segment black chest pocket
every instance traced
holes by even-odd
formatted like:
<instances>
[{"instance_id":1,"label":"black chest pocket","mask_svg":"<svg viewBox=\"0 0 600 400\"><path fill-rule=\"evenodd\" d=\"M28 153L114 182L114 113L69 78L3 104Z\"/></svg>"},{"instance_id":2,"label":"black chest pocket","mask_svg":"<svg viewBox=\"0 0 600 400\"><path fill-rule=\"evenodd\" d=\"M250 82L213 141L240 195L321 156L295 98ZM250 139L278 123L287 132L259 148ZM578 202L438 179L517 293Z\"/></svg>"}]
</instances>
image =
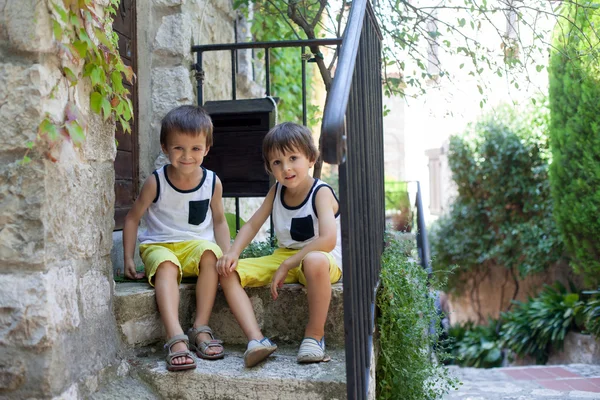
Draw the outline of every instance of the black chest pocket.
<instances>
[{"instance_id":1,"label":"black chest pocket","mask_svg":"<svg viewBox=\"0 0 600 400\"><path fill-rule=\"evenodd\" d=\"M312 238L315 235L313 221L311 215L307 215L309 216L298 218L292 218L290 230L291 238L296 241L302 242Z\"/></svg>"},{"instance_id":2,"label":"black chest pocket","mask_svg":"<svg viewBox=\"0 0 600 400\"><path fill-rule=\"evenodd\" d=\"M189 212L188 223L192 225L200 225L205 220L207 213L209 205L209 199L204 200L196 201L189 201Z\"/></svg>"}]
</instances>

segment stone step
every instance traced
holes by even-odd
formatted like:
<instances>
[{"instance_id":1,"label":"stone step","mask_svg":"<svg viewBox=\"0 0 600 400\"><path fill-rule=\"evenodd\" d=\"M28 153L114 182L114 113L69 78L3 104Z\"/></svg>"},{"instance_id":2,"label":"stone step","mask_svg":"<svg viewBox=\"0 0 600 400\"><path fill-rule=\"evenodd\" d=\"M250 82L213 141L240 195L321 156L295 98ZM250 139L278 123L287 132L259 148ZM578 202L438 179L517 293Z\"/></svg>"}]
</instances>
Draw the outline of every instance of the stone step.
<instances>
[{"instance_id":1,"label":"stone step","mask_svg":"<svg viewBox=\"0 0 600 400\"><path fill-rule=\"evenodd\" d=\"M259 324L265 336L272 338L278 345L286 343L299 344L304 335L304 328L308 321L308 307L306 293L304 287L298 284L288 284L283 287L277 301L272 301L269 288L250 288L246 289L252 303ZM157 309L154 289L146 283L138 282L116 283L114 299L114 310L119 330L125 343L130 346L139 347L165 340L164 330ZM233 344L247 344L246 339L227 305L223 292L219 288L209 324L216 336L224 341L226 345ZM329 348L343 348L344 343L343 292L342 283L332 285L332 298L325 329L326 343ZM182 327L186 331L192 325L195 307L195 283L180 284L180 303L179 314Z\"/></svg>"},{"instance_id":2,"label":"stone step","mask_svg":"<svg viewBox=\"0 0 600 400\"><path fill-rule=\"evenodd\" d=\"M166 352L157 348L139 348L134 351L135 355L129 359L132 373L151 387L163 399L267 400L346 399L345 355L342 349L328 349L327 353L331 356L331 361L317 364L296 364L296 347L282 346L264 362L252 368L245 368L243 362L243 346L227 346L225 359L212 361L197 359L197 369L187 371L171 372L166 370L165 356Z\"/></svg>"}]
</instances>

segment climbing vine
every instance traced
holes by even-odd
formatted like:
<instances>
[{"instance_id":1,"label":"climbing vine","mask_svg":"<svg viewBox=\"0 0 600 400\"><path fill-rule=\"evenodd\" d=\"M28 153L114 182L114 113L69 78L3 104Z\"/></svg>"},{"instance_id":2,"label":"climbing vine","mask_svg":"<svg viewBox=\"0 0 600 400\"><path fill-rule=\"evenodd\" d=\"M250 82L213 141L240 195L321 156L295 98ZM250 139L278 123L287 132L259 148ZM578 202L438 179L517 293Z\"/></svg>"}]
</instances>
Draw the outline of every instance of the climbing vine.
<instances>
[{"instance_id":1,"label":"climbing vine","mask_svg":"<svg viewBox=\"0 0 600 400\"><path fill-rule=\"evenodd\" d=\"M60 61L60 69L69 86L67 103L60 119L47 114L38 127L36 142L48 142L51 148L59 141L63 139L71 140L74 145L79 146L85 141L86 123L76 102L73 89L82 78L90 80L92 88L89 99L91 110L106 120L112 117L127 133L131 131L129 122L133 116L133 109L128 90L123 85L123 77L132 84L134 77L132 68L124 64L118 52L118 34L112 30L113 17L119 6L119 0L110 0L107 6L102 8L96 0L51 0L47 3L52 22L52 29ZM55 96L57 89L66 82L61 79L52 90L51 97ZM31 150L36 143L28 142L27 147ZM27 163L30 159L26 152L23 161ZM46 152L47 156L53 160L50 152Z\"/></svg>"}]
</instances>

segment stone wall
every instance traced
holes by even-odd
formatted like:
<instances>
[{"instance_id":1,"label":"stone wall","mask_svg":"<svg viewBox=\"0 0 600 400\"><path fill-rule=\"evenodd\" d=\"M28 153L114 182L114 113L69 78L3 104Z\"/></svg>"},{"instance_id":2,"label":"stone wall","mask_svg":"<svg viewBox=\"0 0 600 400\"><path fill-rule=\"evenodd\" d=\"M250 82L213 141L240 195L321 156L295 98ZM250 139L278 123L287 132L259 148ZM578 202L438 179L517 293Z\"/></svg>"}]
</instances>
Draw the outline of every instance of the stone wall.
<instances>
[{"instance_id":1,"label":"stone wall","mask_svg":"<svg viewBox=\"0 0 600 400\"><path fill-rule=\"evenodd\" d=\"M487 324L487 317L499 318L499 310L507 310L515 289L515 284L507 273L505 268L497 266L490 269L487 275L479 284L477 289L473 291L473 278L468 279L464 290L459 294L450 295L449 299L451 324L462 323L468 320ZM579 277L575 275L567 263L558 263L550 267L545 273L532 275L520 281L516 299L520 301L526 301L529 296L534 296L542 289L544 284L551 284L558 281L567 287L570 280L575 283L577 287L581 287ZM478 318L480 314L484 319Z\"/></svg>"},{"instance_id":2,"label":"stone wall","mask_svg":"<svg viewBox=\"0 0 600 400\"><path fill-rule=\"evenodd\" d=\"M113 224L114 190L114 125L93 117L89 111L89 82L83 80L72 88L58 68L57 48L53 41L47 1L31 0L0 0L0 202L0 305L0 397L8 399L67 397L78 398L86 386L94 385L94 377L116 361L118 342L112 310L112 289L110 253ZM76 102L87 122L87 140L83 148L75 148L66 140L51 149L51 158L39 152L31 152L32 162L23 166L19 162L25 154L27 141L35 140L38 126L45 115L60 121L69 97ZM37 149L49 149L42 144Z\"/></svg>"}]
</instances>

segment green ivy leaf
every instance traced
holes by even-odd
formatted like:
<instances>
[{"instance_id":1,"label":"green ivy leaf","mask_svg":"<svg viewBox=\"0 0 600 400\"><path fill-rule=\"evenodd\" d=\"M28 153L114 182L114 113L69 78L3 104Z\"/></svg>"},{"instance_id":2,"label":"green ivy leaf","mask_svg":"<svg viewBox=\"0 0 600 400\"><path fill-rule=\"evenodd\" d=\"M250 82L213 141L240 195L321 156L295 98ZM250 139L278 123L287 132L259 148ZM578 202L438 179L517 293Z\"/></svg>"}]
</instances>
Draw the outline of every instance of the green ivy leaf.
<instances>
[{"instance_id":1,"label":"green ivy leaf","mask_svg":"<svg viewBox=\"0 0 600 400\"><path fill-rule=\"evenodd\" d=\"M110 117L112 109L110 102L104 97L102 97L101 103L101 107L103 112L104 118L104 120L106 120Z\"/></svg>"},{"instance_id":2,"label":"green ivy leaf","mask_svg":"<svg viewBox=\"0 0 600 400\"><path fill-rule=\"evenodd\" d=\"M41 123L38 128L38 133L40 136L47 135L50 141L54 141L58 138L59 134L58 130L56 125L46 118Z\"/></svg>"},{"instance_id":3,"label":"green ivy leaf","mask_svg":"<svg viewBox=\"0 0 600 400\"><path fill-rule=\"evenodd\" d=\"M61 41L62 39L63 29L61 25L55 20L52 21L53 27L53 34L57 41Z\"/></svg>"},{"instance_id":4,"label":"green ivy leaf","mask_svg":"<svg viewBox=\"0 0 600 400\"><path fill-rule=\"evenodd\" d=\"M64 74L71 84L71 86L75 86L76 85L78 81L77 77L73 71L69 68L67 67L63 67Z\"/></svg>"},{"instance_id":5,"label":"green ivy leaf","mask_svg":"<svg viewBox=\"0 0 600 400\"><path fill-rule=\"evenodd\" d=\"M93 112L100 114L102 110L102 103L103 97L99 92L95 91L91 93L90 98L90 106Z\"/></svg>"},{"instance_id":6,"label":"green ivy leaf","mask_svg":"<svg viewBox=\"0 0 600 400\"><path fill-rule=\"evenodd\" d=\"M85 141L85 132L76 120L66 122L65 127L74 145L79 146Z\"/></svg>"}]
</instances>

